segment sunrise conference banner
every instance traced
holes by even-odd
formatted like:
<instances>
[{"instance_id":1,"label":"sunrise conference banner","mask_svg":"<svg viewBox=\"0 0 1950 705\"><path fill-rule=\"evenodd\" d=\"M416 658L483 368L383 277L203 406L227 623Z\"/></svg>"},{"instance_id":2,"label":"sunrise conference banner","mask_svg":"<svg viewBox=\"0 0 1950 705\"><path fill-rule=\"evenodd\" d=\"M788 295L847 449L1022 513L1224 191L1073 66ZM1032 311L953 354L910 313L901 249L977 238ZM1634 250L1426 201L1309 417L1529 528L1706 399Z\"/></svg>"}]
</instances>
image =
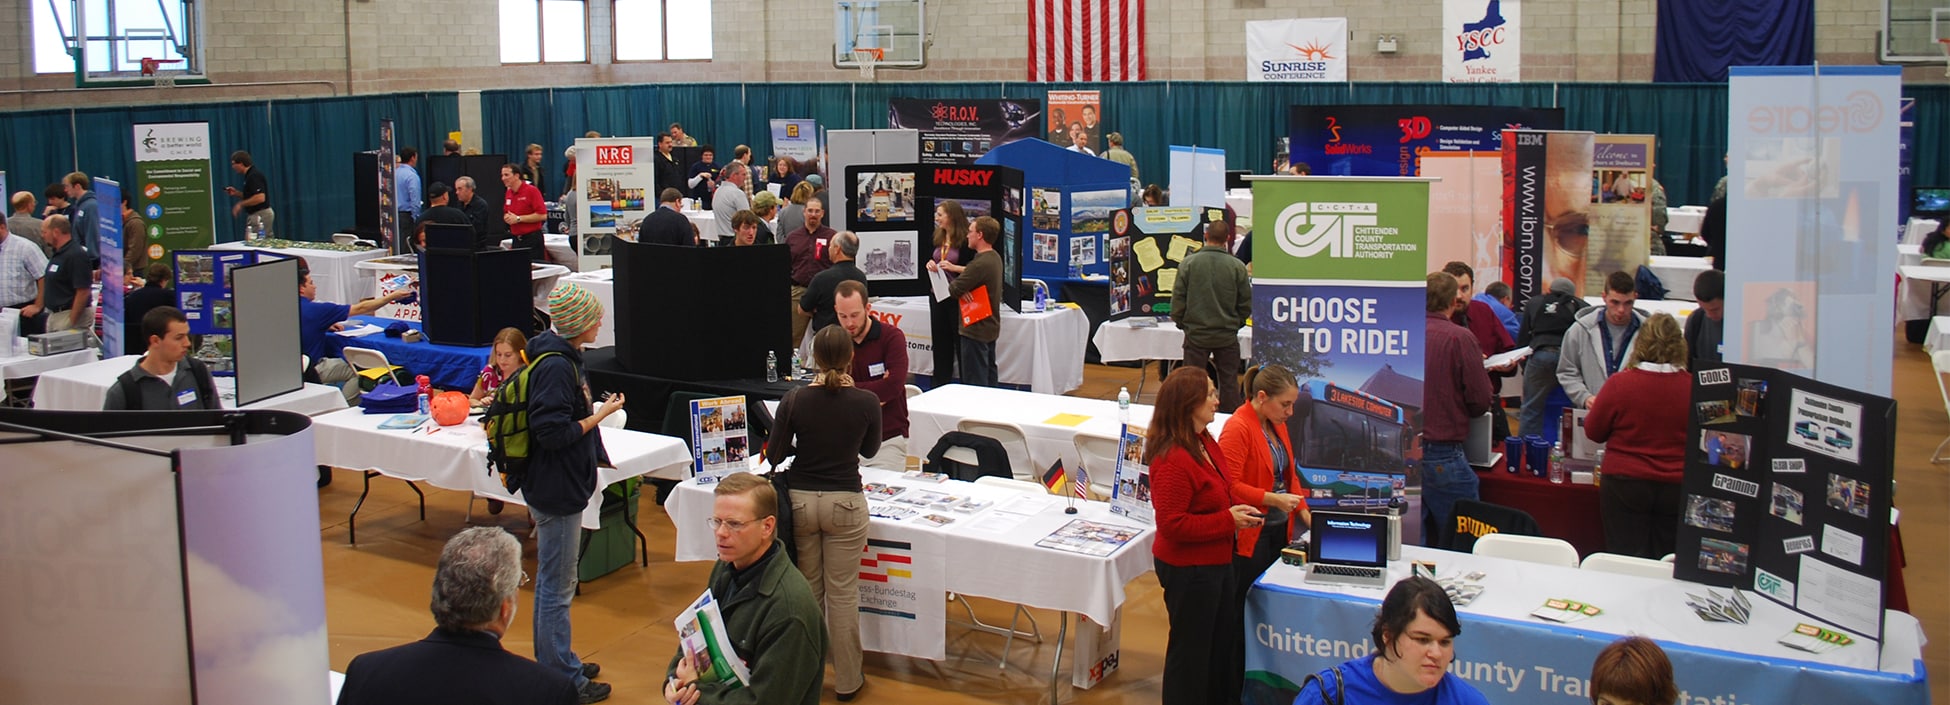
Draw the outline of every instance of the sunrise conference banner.
<instances>
[{"instance_id":1,"label":"sunrise conference banner","mask_svg":"<svg viewBox=\"0 0 1950 705\"><path fill-rule=\"evenodd\" d=\"M1347 17L1253 21L1246 23L1246 77L1251 82L1344 82L1348 80Z\"/></svg>"}]
</instances>

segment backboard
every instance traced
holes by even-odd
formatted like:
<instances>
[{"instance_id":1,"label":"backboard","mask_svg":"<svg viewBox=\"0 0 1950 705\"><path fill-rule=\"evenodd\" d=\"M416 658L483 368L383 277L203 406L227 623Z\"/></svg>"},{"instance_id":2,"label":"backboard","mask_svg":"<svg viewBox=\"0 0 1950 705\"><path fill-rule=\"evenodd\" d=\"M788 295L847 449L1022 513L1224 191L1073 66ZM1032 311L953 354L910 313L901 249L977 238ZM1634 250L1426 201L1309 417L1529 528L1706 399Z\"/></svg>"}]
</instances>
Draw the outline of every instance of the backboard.
<instances>
[{"instance_id":1,"label":"backboard","mask_svg":"<svg viewBox=\"0 0 1950 705\"><path fill-rule=\"evenodd\" d=\"M917 68L925 65L926 28L924 6L926 0L834 0L834 62L838 67L859 67L854 49L881 48L882 57L877 63L880 68Z\"/></svg>"}]
</instances>

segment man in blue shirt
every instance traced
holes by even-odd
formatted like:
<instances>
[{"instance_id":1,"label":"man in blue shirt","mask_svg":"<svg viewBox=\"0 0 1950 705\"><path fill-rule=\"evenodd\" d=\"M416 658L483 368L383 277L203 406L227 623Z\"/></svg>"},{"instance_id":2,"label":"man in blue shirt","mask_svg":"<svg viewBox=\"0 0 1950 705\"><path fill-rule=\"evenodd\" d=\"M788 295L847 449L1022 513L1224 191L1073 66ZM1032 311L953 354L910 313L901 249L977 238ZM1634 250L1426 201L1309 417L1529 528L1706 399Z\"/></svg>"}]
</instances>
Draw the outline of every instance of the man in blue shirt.
<instances>
[{"instance_id":1,"label":"man in blue shirt","mask_svg":"<svg viewBox=\"0 0 1950 705\"><path fill-rule=\"evenodd\" d=\"M406 147L399 150L395 174L396 202L398 209L409 212L415 221L419 220L423 211L422 186L420 176L417 171L417 150L412 147Z\"/></svg>"},{"instance_id":2,"label":"man in blue shirt","mask_svg":"<svg viewBox=\"0 0 1950 705\"><path fill-rule=\"evenodd\" d=\"M311 358L311 365L306 374L306 380L326 384L340 386L348 405L356 404L360 390L355 372L343 359L335 355L326 337L328 333L341 330L349 316L371 314L383 307L413 295L411 288L396 291L383 297L365 300L349 305L315 300L317 288L307 267L301 265L299 272L299 304L301 352Z\"/></svg>"},{"instance_id":3,"label":"man in blue shirt","mask_svg":"<svg viewBox=\"0 0 1950 705\"><path fill-rule=\"evenodd\" d=\"M1513 300L1512 290L1508 284L1499 280L1491 282L1473 299L1485 304L1495 315L1496 319L1510 334L1514 341L1519 333L1519 320L1510 307Z\"/></svg>"}]
</instances>

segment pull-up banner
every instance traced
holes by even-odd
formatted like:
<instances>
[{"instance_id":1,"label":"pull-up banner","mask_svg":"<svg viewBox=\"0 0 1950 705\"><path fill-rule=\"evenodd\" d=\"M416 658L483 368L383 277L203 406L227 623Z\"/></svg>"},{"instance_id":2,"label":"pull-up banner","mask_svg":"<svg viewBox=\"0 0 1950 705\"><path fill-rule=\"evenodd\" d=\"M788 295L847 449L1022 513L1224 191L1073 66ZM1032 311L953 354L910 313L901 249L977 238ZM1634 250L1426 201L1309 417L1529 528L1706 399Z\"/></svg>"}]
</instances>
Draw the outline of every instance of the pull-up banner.
<instances>
[{"instance_id":1,"label":"pull-up banner","mask_svg":"<svg viewBox=\"0 0 1950 705\"><path fill-rule=\"evenodd\" d=\"M993 147L1018 140L1039 136L1043 122L1043 101L1035 99L946 99L894 98L889 100L889 126L893 129L910 129L919 131L921 141L920 162L924 164L969 164Z\"/></svg>"},{"instance_id":2,"label":"pull-up banner","mask_svg":"<svg viewBox=\"0 0 1950 705\"><path fill-rule=\"evenodd\" d=\"M1488 106L1347 105L1296 105L1289 108L1288 134L1292 162L1309 164L1313 174L1343 176L1417 176L1422 155L1439 152L1500 151L1504 129L1563 129L1564 119L1562 109L1535 109Z\"/></svg>"}]
</instances>

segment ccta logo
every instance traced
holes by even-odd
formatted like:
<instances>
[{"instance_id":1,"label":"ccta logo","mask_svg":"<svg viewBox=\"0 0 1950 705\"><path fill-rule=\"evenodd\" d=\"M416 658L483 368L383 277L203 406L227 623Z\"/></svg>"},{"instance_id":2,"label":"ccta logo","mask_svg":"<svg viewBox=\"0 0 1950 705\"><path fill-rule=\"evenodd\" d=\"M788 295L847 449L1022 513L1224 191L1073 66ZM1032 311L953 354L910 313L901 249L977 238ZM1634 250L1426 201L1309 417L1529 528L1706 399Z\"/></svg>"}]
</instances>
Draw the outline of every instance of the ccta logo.
<instances>
[{"instance_id":1,"label":"ccta logo","mask_svg":"<svg viewBox=\"0 0 1950 705\"><path fill-rule=\"evenodd\" d=\"M1280 212L1275 221L1276 242L1283 251L1295 257L1311 257L1325 252L1327 257L1346 258L1355 257L1356 228L1377 225L1378 204L1372 203L1319 202L1300 202L1289 205Z\"/></svg>"}]
</instances>

